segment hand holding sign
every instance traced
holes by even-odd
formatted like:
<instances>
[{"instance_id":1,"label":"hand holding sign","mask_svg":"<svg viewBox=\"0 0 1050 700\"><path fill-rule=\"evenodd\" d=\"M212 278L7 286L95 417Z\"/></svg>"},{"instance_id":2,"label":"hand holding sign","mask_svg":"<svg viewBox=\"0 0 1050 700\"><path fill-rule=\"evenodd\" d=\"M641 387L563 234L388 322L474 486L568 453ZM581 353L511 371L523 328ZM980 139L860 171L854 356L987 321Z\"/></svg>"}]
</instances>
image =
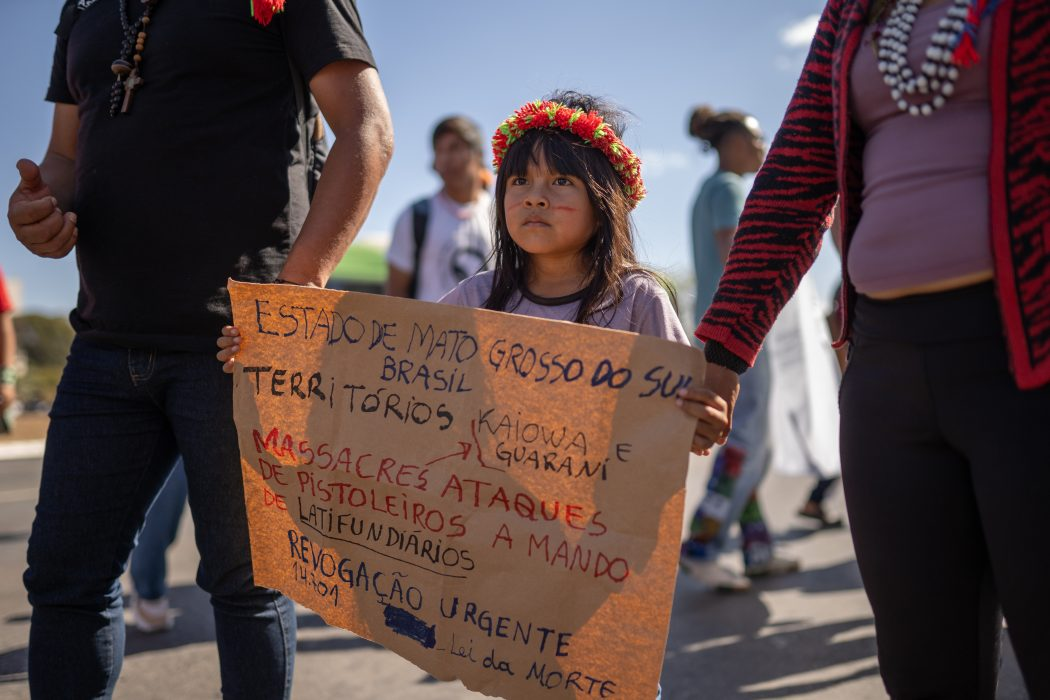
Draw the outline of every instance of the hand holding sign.
<instances>
[{"instance_id":1,"label":"hand holding sign","mask_svg":"<svg viewBox=\"0 0 1050 700\"><path fill-rule=\"evenodd\" d=\"M223 363L222 371L228 374L232 374L235 368L234 361L240 349L240 331L234 326L224 326L221 330L221 336L217 339L216 344L220 349L216 354L216 358Z\"/></svg>"}]
</instances>

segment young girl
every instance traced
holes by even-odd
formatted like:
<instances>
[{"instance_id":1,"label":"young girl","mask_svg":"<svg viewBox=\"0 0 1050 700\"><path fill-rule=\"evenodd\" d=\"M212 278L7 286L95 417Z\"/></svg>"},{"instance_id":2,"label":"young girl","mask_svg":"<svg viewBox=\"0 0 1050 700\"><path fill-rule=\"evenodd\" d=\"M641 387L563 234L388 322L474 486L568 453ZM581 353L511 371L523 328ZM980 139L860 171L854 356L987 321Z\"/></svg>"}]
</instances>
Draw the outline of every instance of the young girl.
<instances>
[{"instance_id":1,"label":"young girl","mask_svg":"<svg viewBox=\"0 0 1050 700\"><path fill-rule=\"evenodd\" d=\"M638 158L620 141L624 118L615 108L591 96L565 91L545 101L526 104L500 126L493 139L494 163L498 173L496 185L495 268L464 281L441 300L445 303L483 308L557 320L565 320L655 336L690 344L668 297L656 278L636 262L630 212L645 195ZM712 392L681 391L677 404L698 420L692 450L704 455L713 442L721 440L725 427L723 401Z\"/></svg>"},{"instance_id":2,"label":"young girl","mask_svg":"<svg viewBox=\"0 0 1050 700\"><path fill-rule=\"evenodd\" d=\"M580 323L656 336L689 345L689 341L667 295L655 277L635 261L630 212L645 195L638 158L622 142L623 118L617 110L593 97L564 91L545 101L526 104L500 126L493 139L494 163L498 173L496 185L495 271L479 273L463 282L439 301L445 303ZM680 390L677 404L697 422L691 451L705 455L714 442L722 442L727 429L726 402L707 389ZM231 372L241 337L234 326L226 326L217 342L224 371Z\"/></svg>"}]
</instances>

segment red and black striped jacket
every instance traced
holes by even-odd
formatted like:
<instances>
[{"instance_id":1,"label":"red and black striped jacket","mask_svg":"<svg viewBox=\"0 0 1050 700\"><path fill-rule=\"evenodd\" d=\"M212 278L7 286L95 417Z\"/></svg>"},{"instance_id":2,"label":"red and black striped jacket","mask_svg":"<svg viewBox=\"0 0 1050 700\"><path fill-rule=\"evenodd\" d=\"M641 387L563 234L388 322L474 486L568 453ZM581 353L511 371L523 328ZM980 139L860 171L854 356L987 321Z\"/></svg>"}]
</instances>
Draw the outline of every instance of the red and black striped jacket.
<instances>
[{"instance_id":1,"label":"red and black striped jacket","mask_svg":"<svg viewBox=\"0 0 1050 700\"><path fill-rule=\"evenodd\" d=\"M829 0L821 17L811 49L787 112L748 198L717 293L695 334L705 342L709 361L740 370L752 364L770 327L818 252L827 217L841 192L843 241L843 334L838 343L848 340L850 314L856 293L849 282L845 261L860 212L864 134L852 121L848 108L850 66L862 39L871 0ZM1015 380L1020 388L1034 388L1050 383L1050 0L1003 0L991 18L993 31L989 61L989 96L993 128L989 167L990 224L997 291Z\"/></svg>"}]
</instances>

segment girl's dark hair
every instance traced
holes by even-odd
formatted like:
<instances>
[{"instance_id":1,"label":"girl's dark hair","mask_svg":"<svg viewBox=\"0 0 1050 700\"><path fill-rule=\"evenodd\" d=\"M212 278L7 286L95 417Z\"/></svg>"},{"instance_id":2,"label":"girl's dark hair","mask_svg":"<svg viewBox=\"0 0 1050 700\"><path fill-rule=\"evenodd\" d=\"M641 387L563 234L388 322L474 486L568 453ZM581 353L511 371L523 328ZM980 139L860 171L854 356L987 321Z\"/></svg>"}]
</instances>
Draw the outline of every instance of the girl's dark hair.
<instances>
[{"instance_id":1,"label":"girl's dark hair","mask_svg":"<svg viewBox=\"0 0 1050 700\"><path fill-rule=\"evenodd\" d=\"M717 112L711 107L707 105L701 105L694 108L690 116L688 127L689 135L698 138L703 144L704 150L717 149L723 140L728 134L736 132L750 133L746 123L749 118L748 114L738 111L727 111Z\"/></svg>"},{"instance_id":2,"label":"girl's dark hair","mask_svg":"<svg viewBox=\"0 0 1050 700\"><path fill-rule=\"evenodd\" d=\"M599 312L604 312L609 321L616 306L623 298L623 279L634 272L654 276L636 262L630 204L621 181L605 155L570 132L558 129L534 129L528 131L508 149L498 173L495 189L495 241L492 257L495 262L493 288L483 308L504 311L515 291L526 290L529 270L529 255L512 240L507 227L504 199L508 183L512 179L526 174L529 162L536 163L542 158L553 172L578 178L585 186L597 220L597 229L582 251L587 276L575 322L585 323ZM573 91L552 93L547 99L589 112L596 111L622 138L625 113L603 100Z\"/></svg>"}]
</instances>

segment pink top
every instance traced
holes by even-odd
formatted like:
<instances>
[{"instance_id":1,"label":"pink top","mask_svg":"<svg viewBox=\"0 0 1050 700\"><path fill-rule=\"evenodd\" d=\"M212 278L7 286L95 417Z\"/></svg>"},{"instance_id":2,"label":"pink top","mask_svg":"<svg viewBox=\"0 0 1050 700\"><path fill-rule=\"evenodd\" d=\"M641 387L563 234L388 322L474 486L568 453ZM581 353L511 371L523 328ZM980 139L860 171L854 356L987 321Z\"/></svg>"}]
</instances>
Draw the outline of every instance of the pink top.
<instances>
[{"instance_id":1,"label":"pink top","mask_svg":"<svg viewBox=\"0 0 1050 700\"><path fill-rule=\"evenodd\" d=\"M990 270L993 266L989 227L987 170L991 135L987 67L991 22L981 22L978 38L979 64L961 69L954 91L943 107L928 117L914 117L899 110L881 76L871 42L876 26L868 27L852 67L850 86L851 107L857 123L867 136L863 156L862 214L850 242L847 264L852 283L860 293L882 292ZM908 63L918 73L932 36L951 3L940 3L920 9L908 47Z\"/></svg>"}]
</instances>

